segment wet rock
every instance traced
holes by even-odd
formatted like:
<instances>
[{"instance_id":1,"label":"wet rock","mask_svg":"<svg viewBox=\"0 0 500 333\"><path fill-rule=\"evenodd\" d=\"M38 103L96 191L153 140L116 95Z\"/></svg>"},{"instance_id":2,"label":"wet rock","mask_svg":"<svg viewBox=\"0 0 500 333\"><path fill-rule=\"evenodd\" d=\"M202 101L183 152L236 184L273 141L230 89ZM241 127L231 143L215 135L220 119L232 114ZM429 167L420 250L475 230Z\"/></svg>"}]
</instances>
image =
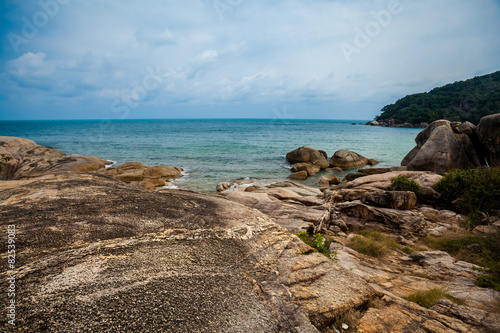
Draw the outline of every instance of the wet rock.
<instances>
[{"instance_id":1,"label":"wet rock","mask_svg":"<svg viewBox=\"0 0 500 333\"><path fill-rule=\"evenodd\" d=\"M306 171L308 175L308 176L312 176L319 172L321 169L322 168L318 165L317 165L310 163L296 163L292 165L291 170L293 172Z\"/></svg>"},{"instance_id":2,"label":"wet rock","mask_svg":"<svg viewBox=\"0 0 500 333\"><path fill-rule=\"evenodd\" d=\"M226 190L233 186L234 183L232 182L222 182L218 184L217 184L216 188L217 192L221 192Z\"/></svg>"},{"instance_id":3,"label":"wet rock","mask_svg":"<svg viewBox=\"0 0 500 333\"><path fill-rule=\"evenodd\" d=\"M308 176L308 172L304 170L300 171L293 173L286 178L292 179L303 180L307 178Z\"/></svg>"}]
</instances>

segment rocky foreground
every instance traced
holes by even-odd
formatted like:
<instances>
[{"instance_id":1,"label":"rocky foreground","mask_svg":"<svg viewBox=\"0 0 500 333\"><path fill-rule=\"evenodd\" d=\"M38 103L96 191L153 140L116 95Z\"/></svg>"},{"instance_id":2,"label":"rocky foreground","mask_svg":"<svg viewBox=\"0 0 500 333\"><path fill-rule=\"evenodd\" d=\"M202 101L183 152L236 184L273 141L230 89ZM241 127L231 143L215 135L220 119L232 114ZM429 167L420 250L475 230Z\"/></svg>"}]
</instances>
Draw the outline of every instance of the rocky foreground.
<instances>
[{"instance_id":1,"label":"rocky foreground","mask_svg":"<svg viewBox=\"0 0 500 333\"><path fill-rule=\"evenodd\" d=\"M231 187L221 188L219 195L208 195L186 190L146 189L144 178L163 172L176 176L174 169L157 168L148 172L140 165L106 171L105 161L67 155L31 142L0 137L0 152L17 153L1 175L6 180L0 181L0 220L3 234L7 235L7 225L16 225L16 260L14 272L1 272L2 290L7 290L7 276L16 275L16 307L15 328L8 324L5 314L0 317L1 326L13 331L82 332L366 332L500 332L499 292L474 286L477 273L472 264L456 260L443 252L417 246L419 238L429 234L437 236L459 226L462 216L453 212L433 208L434 193L431 187L442 177L432 172L379 170L380 174L362 175L323 191L289 181L244 191ZM382 231L398 244L416 248L410 255L396 247L380 259L366 256L349 247L357 231L366 228ZM460 304L443 299L429 310L402 298L411 292L436 286L445 288ZM416 181L426 190L425 202L418 203L412 192L386 191L392 177L402 174ZM322 232L329 238L331 259L315 251L292 233L307 231L311 233ZM0 246L0 259L7 263L7 244L5 240ZM1 292L2 304L8 304L7 293ZM492 221L493 233L499 223Z\"/></svg>"}]
</instances>

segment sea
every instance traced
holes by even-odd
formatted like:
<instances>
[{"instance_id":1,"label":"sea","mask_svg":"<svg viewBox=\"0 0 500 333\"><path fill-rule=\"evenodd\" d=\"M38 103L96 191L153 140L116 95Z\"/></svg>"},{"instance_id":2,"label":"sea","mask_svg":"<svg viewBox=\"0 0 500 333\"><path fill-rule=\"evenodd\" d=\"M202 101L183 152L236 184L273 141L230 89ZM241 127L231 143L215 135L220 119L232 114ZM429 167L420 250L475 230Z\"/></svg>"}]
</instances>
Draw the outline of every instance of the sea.
<instances>
[{"instance_id":1,"label":"sea","mask_svg":"<svg viewBox=\"0 0 500 333\"><path fill-rule=\"evenodd\" d=\"M78 120L44 121L0 121L0 136L12 136L30 139L41 145L53 147L67 154L79 154L99 157L113 162L114 167L133 160L148 165L166 165L184 168L184 176L172 182L169 186L173 188L182 188L211 193L215 192L216 185L220 182L251 178L258 186L286 180L290 173L290 165L285 158L286 153L304 145L326 151L329 158L338 149L347 149L381 162L374 167L387 167L400 165L402 159L415 145L414 139L420 130L412 128L396 128L360 125L361 120L304 120L264 119L169 119L149 120ZM309 178L301 183L312 185L325 171ZM341 178L354 169L338 174Z\"/></svg>"}]
</instances>

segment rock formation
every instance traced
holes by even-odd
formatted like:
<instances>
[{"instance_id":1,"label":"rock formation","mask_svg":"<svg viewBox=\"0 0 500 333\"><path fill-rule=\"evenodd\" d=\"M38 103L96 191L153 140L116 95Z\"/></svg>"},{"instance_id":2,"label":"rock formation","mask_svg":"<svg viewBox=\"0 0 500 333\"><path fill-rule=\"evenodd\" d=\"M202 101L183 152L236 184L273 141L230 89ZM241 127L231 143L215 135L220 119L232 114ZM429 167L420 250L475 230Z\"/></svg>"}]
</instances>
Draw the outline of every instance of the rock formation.
<instances>
[{"instance_id":1,"label":"rock formation","mask_svg":"<svg viewBox=\"0 0 500 333\"><path fill-rule=\"evenodd\" d=\"M327 168L329 164L326 157L326 153L324 152L308 146L302 146L286 154L286 158L289 162L294 163L309 163L320 166L321 170Z\"/></svg>"},{"instance_id":2,"label":"rock formation","mask_svg":"<svg viewBox=\"0 0 500 333\"><path fill-rule=\"evenodd\" d=\"M36 177L60 171L89 172L96 171L112 163L111 162L94 157L79 155L68 155L53 148L39 145L31 140L20 138L0 136L0 153L13 158L7 163L0 175L0 179L19 179Z\"/></svg>"},{"instance_id":3,"label":"rock formation","mask_svg":"<svg viewBox=\"0 0 500 333\"><path fill-rule=\"evenodd\" d=\"M495 114L489 116L483 117L477 127L469 122L462 123L458 122L451 123L449 120L439 120L432 123L417 135L415 141L417 145L406 155L401 164L402 166L406 166L408 170L421 171L425 170L443 174L452 169L463 169L479 167L485 165L486 160L490 166L500 166L500 114Z\"/></svg>"},{"instance_id":4,"label":"rock formation","mask_svg":"<svg viewBox=\"0 0 500 333\"><path fill-rule=\"evenodd\" d=\"M367 164L373 165L378 163L377 161L372 159L370 161L369 159L349 150L343 149L336 151L333 155L330 160L330 167L338 167L342 169L351 169L363 166Z\"/></svg>"},{"instance_id":5,"label":"rock formation","mask_svg":"<svg viewBox=\"0 0 500 333\"><path fill-rule=\"evenodd\" d=\"M484 117L480 121L477 130L480 142L484 150L485 156L488 163L491 167L500 167L500 113Z\"/></svg>"}]
</instances>

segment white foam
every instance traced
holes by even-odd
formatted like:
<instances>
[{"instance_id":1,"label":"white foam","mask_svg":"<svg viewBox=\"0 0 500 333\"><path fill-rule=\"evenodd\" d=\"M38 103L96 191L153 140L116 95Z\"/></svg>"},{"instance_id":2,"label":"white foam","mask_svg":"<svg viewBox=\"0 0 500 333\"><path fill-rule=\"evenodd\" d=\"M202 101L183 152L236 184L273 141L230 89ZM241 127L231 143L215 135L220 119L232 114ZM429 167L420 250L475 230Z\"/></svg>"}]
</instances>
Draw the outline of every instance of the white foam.
<instances>
[{"instance_id":1,"label":"white foam","mask_svg":"<svg viewBox=\"0 0 500 333\"><path fill-rule=\"evenodd\" d=\"M114 167L117 163L117 161L109 160L105 160L112 163L111 164L105 165L105 167L106 169L112 167Z\"/></svg>"}]
</instances>

